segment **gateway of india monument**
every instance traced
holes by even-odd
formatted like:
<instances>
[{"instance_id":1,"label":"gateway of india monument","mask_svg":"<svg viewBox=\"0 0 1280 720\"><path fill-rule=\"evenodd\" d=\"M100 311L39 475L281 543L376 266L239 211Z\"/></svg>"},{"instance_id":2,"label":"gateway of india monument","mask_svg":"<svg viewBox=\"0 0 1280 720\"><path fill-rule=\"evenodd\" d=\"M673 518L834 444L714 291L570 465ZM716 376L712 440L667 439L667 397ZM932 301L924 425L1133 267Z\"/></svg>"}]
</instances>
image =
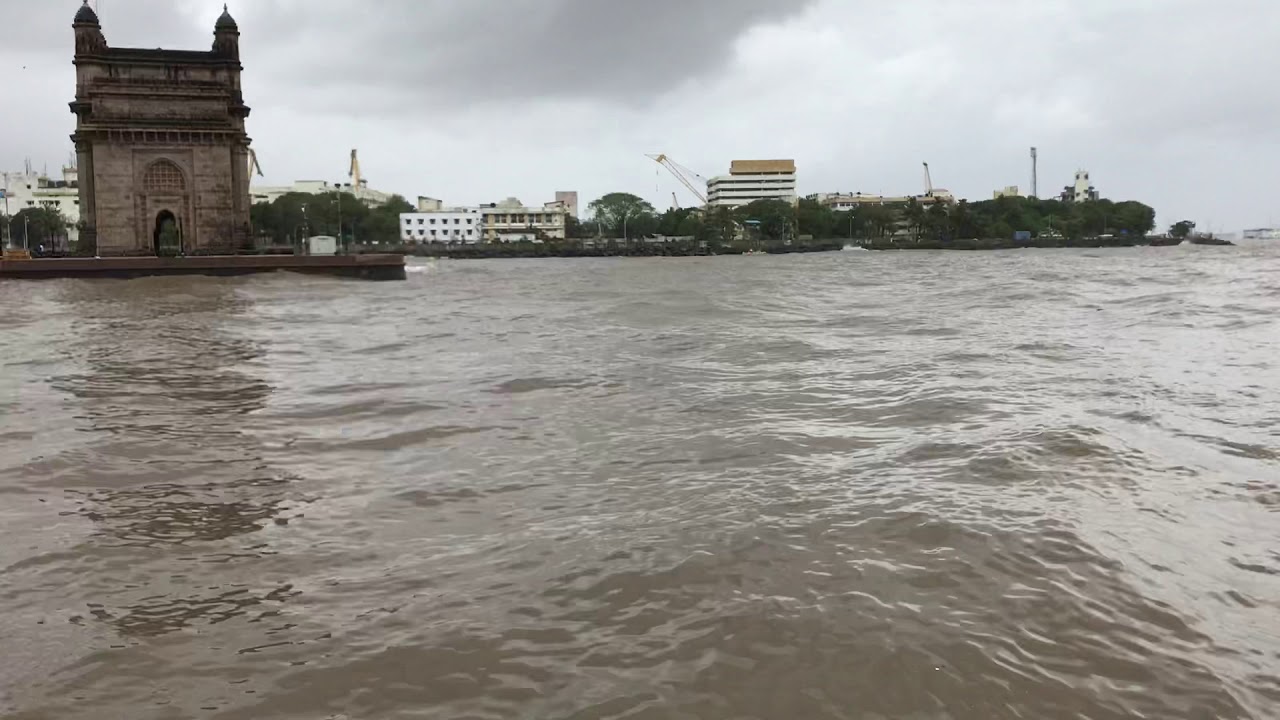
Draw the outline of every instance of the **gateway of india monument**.
<instances>
[{"instance_id":1,"label":"gateway of india monument","mask_svg":"<svg viewBox=\"0 0 1280 720\"><path fill-rule=\"evenodd\" d=\"M69 108L76 117L76 131L72 136L77 156L82 227L81 238L101 256L208 255L230 254L250 242L249 145L244 123L250 111L242 97L238 26L226 9L215 23L211 50L199 51L109 47L95 10L85 1L74 17L76 95Z\"/></svg>"}]
</instances>

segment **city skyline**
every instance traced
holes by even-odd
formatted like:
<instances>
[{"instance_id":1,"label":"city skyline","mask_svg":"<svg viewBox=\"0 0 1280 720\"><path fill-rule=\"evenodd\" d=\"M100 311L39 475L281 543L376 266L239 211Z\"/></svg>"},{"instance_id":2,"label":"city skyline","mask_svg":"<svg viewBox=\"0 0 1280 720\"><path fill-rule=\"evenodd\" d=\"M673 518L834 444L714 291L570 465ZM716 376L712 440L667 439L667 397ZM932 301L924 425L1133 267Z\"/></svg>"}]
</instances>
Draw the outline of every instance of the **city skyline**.
<instances>
[{"instance_id":1,"label":"city skyline","mask_svg":"<svg viewBox=\"0 0 1280 720\"><path fill-rule=\"evenodd\" d=\"M1273 224L1267 196L1270 170L1280 159L1273 118L1280 101L1251 87L1250 76L1232 67L1239 56L1259 65L1278 54L1265 31L1280 20L1280 9L1230 0L1211 9L1183 0L1162 3L1044 2L1034 6L991 0L951 9L916 0L887 7L847 0L650 2L642 13L626 5L573 0L458 4L387 1L375 15L346 4L314 0L304 14L295 3L231 2L241 30L249 131L266 174L256 185L284 185L300 179L345 180L350 148L358 148L370 186L415 198L423 194L463 206L513 196L534 200L560 188L577 188L585 203L611 190L633 191L663 209L674 191L685 206L697 201L643 154L664 152L707 177L726 173L730 159L746 157L795 157L800 195L823 192L922 193L921 161L930 162L936 184L977 201L1010 184L1030 189L1029 146L1040 147L1040 197L1054 197L1079 169L1088 169L1103 197L1140 200L1156 207L1164 226L1184 216L1221 231ZM68 154L74 119L65 106L74 94L70 18L79 2L0 1L2 22L30 29L0 50L9 77L11 106L21 109L0 138L0 168L18 170L26 157L51 170ZM112 0L102 6L104 34L112 45L204 48L222 1Z\"/></svg>"}]
</instances>

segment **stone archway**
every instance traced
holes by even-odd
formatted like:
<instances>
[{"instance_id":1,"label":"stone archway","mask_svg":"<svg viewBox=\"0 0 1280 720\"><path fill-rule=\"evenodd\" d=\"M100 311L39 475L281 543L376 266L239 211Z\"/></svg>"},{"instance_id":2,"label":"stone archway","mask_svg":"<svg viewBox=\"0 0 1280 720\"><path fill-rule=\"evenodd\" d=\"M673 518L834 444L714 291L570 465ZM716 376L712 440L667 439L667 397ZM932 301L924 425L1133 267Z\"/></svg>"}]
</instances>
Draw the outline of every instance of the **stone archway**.
<instances>
[{"instance_id":1,"label":"stone archway","mask_svg":"<svg viewBox=\"0 0 1280 720\"><path fill-rule=\"evenodd\" d=\"M153 240L152 248L156 256L169 257L183 254L181 226L173 212L166 209L160 211L154 219Z\"/></svg>"},{"instance_id":2,"label":"stone archway","mask_svg":"<svg viewBox=\"0 0 1280 720\"><path fill-rule=\"evenodd\" d=\"M160 158L150 163L145 169L141 183L146 197L145 205L150 209L152 238L151 249L156 256L176 256L184 254L185 246L183 234L182 218L187 215L187 182L186 175L178 164L168 158Z\"/></svg>"}]
</instances>

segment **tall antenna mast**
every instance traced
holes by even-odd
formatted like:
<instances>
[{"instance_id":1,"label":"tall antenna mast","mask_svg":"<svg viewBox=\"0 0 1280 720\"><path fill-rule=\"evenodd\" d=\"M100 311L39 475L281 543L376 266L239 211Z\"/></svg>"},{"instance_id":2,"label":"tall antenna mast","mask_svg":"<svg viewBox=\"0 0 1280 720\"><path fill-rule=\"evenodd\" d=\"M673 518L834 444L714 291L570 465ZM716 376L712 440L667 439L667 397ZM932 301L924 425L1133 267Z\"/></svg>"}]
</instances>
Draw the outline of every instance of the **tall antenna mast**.
<instances>
[{"instance_id":1,"label":"tall antenna mast","mask_svg":"<svg viewBox=\"0 0 1280 720\"><path fill-rule=\"evenodd\" d=\"M1032 167L1031 188L1030 198L1038 198L1038 153L1037 148L1033 146L1030 150L1030 154Z\"/></svg>"}]
</instances>

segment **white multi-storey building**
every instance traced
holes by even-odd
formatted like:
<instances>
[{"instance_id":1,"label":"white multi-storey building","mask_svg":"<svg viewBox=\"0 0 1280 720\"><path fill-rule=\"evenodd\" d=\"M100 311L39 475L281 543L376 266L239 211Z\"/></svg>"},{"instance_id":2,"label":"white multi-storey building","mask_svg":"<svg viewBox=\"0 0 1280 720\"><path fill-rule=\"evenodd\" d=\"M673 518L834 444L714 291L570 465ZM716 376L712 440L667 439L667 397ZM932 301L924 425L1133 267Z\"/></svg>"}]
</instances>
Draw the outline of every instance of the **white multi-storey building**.
<instances>
[{"instance_id":1,"label":"white multi-storey building","mask_svg":"<svg viewBox=\"0 0 1280 720\"><path fill-rule=\"evenodd\" d=\"M708 205L713 206L739 207L760 200L779 200L794 204L798 203L796 179L796 168L794 160L736 160L731 163L729 175L711 178L707 183Z\"/></svg>"},{"instance_id":2,"label":"white multi-storey building","mask_svg":"<svg viewBox=\"0 0 1280 720\"><path fill-rule=\"evenodd\" d=\"M50 179L46 174L33 172L29 167L22 172L12 172L0 173L0 197L0 212L12 218L25 209L40 207L54 209L61 214L67 226L66 237L50 239L56 246L62 239L71 244L77 242L79 234L78 227L81 218L77 171L75 167L63 167L61 180ZM11 228L0 228L0 235L7 239L10 235Z\"/></svg>"},{"instance_id":3,"label":"white multi-storey building","mask_svg":"<svg viewBox=\"0 0 1280 720\"><path fill-rule=\"evenodd\" d=\"M400 214L400 236L405 242L422 243L474 244L482 240L482 216L479 208L444 208L437 205L433 208L429 205L424 206L420 198L420 212Z\"/></svg>"},{"instance_id":4,"label":"white multi-storey building","mask_svg":"<svg viewBox=\"0 0 1280 720\"><path fill-rule=\"evenodd\" d=\"M1243 230L1241 235L1243 240L1280 240L1280 228L1253 228Z\"/></svg>"}]
</instances>

